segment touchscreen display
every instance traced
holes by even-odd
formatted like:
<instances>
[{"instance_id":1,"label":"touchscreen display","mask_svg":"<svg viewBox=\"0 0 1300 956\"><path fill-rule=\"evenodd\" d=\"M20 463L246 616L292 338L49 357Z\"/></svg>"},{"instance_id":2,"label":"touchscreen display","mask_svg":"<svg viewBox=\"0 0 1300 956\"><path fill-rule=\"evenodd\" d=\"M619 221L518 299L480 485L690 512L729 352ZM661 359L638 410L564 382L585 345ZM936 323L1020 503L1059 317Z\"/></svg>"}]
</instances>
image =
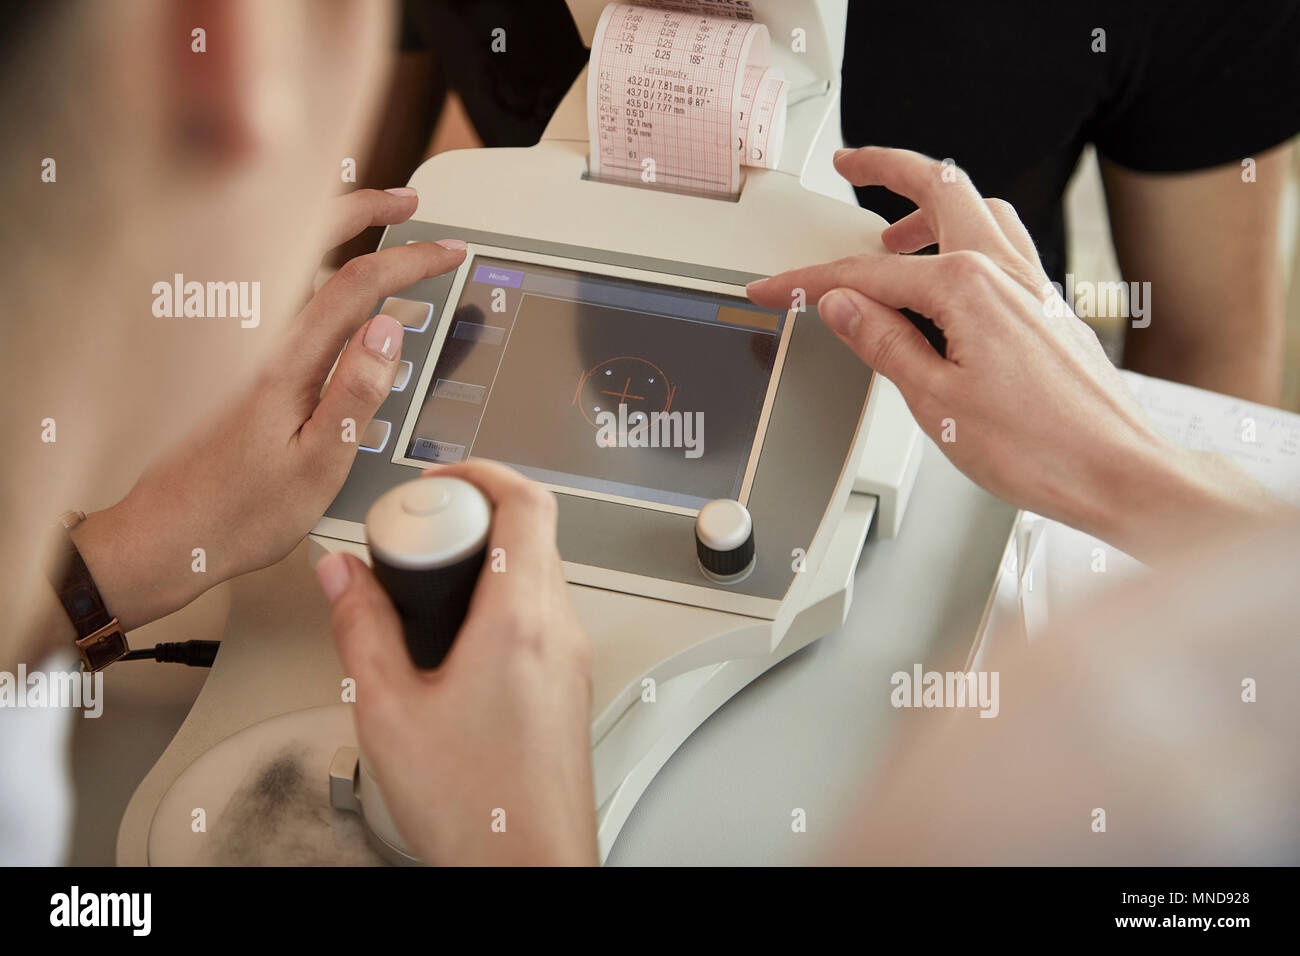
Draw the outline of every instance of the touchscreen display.
<instances>
[{"instance_id":1,"label":"touchscreen display","mask_svg":"<svg viewBox=\"0 0 1300 956\"><path fill-rule=\"evenodd\" d=\"M718 497L744 498L756 462L769 394L783 349L786 313L760 309L742 297L476 254L468 265L464 283L432 374L426 373L402 453L409 464L448 463L471 457L500 461L541 482L575 491L690 510Z\"/></svg>"}]
</instances>

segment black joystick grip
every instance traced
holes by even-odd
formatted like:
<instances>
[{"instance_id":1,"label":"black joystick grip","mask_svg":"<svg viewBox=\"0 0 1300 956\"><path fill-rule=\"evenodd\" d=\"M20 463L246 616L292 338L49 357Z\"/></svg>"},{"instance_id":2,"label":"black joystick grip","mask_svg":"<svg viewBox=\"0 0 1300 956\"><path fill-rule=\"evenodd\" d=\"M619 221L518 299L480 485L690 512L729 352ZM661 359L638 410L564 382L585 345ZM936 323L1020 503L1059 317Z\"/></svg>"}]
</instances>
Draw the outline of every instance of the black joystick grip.
<instances>
[{"instance_id":1,"label":"black joystick grip","mask_svg":"<svg viewBox=\"0 0 1300 956\"><path fill-rule=\"evenodd\" d=\"M477 552L454 564L430 570L413 570L390 565L372 554L375 576L388 593L401 619L408 648L415 666L423 668L436 668L446 656L467 613L471 597L485 558L486 548L480 548Z\"/></svg>"},{"instance_id":2,"label":"black joystick grip","mask_svg":"<svg viewBox=\"0 0 1300 956\"><path fill-rule=\"evenodd\" d=\"M476 487L458 478L432 477L409 481L392 489L375 502L365 520L375 576L387 591L402 621L407 645L413 662L420 668L436 668L447 655L467 613L470 600L485 560L492 509Z\"/></svg>"}]
</instances>

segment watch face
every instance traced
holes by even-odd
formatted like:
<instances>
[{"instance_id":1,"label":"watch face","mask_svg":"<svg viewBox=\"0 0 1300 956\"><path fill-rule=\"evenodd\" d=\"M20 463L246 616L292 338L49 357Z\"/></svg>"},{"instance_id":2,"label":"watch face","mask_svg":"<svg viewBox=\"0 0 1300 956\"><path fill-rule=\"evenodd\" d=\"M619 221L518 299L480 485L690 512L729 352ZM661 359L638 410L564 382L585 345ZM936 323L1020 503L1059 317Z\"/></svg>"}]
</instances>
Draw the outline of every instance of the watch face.
<instances>
[{"instance_id":1,"label":"watch face","mask_svg":"<svg viewBox=\"0 0 1300 956\"><path fill-rule=\"evenodd\" d=\"M99 632L78 642L86 666L93 671L99 670L119 659L127 653L128 649L125 638L115 620L108 632Z\"/></svg>"}]
</instances>

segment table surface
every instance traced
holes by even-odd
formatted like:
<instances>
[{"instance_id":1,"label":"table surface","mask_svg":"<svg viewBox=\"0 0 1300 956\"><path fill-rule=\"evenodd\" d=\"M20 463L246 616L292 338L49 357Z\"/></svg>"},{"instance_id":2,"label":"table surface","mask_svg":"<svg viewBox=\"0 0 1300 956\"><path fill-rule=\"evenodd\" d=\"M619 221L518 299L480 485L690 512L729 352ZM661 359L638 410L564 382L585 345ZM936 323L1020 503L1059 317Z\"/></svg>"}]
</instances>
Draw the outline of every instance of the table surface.
<instances>
[{"instance_id":1,"label":"table surface","mask_svg":"<svg viewBox=\"0 0 1300 956\"><path fill-rule=\"evenodd\" d=\"M868 539L855 576L855 598L845 625L763 674L708 719L667 762L634 808L608 858L607 865L781 865L815 862L833 846L839 823L864 798L873 779L900 740L908 711L890 706L891 675L919 663L927 670L961 670L973 641L1017 511L966 480L927 439L916 484L898 539ZM795 808L806 812L806 832L796 833L791 826Z\"/></svg>"}]
</instances>

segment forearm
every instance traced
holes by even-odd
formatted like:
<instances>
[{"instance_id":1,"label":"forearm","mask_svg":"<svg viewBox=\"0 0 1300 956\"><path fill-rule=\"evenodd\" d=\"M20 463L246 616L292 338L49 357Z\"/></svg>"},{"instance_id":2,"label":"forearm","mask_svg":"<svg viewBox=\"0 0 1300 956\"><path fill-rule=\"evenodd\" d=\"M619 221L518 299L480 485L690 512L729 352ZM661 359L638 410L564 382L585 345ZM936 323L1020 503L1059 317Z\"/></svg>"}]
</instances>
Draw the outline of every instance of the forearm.
<instances>
[{"instance_id":1,"label":"forearm","mask_svg":"<svg viewBox=\"0 0 1300 956\"><path fill-rule=\"evenodd\" d=\"M106 510L90 514L69 532L110 612L128 632L183 607L217 581L207 581L207 574L194 572L178 548L165 543L148 522L137 522L131 517L132 507L129 498ZM36 611L14 647L5 653L0 670L12 671L19 662L31 667L38 666L51 654L72 648L78 634L52 588L42 580L38 586L42 592L35 596Z\"/></svg>"},{"instance_id":2,"label":"forearm","mask_svg":"<svg viewBox=\"0 0 1300 956\"><path fill-rule=\"evenodd\" d=\"M132 497L108 509L91 514L72 531L72 537L100 591L109 610L127 632L176 611L200 595L212 584L206 571L196 571L193 556L183 545L171 541L150 521L136 515Z\"/></svg>"}]
</instances>

